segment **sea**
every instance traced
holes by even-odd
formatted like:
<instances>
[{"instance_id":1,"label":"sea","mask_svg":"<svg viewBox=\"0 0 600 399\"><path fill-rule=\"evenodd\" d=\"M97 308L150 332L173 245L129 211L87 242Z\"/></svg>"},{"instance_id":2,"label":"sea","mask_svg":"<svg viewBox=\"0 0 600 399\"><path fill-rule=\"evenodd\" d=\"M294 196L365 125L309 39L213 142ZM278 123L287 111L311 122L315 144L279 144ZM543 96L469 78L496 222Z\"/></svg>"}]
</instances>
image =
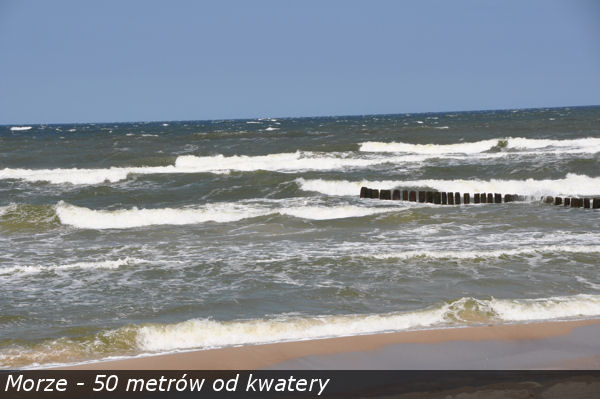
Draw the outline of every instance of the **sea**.
<instances>
[{"instance_id":1,"label":"sea","mask_svg":"<svg viewBox=\"0 0 600 399\"><path fill-rule=\"evenodd\" d=\"M600 313L600 211L545 204L544 196L600 196L600 106L489 111L234 120L18 125L0 126L0 369L30 368L233 346L399 331L598 317ZM433 190L466 193L522 194L520 201L498 204L445 205L359 198L361 186L380 189Z\"/></svg>"}]
</instances>

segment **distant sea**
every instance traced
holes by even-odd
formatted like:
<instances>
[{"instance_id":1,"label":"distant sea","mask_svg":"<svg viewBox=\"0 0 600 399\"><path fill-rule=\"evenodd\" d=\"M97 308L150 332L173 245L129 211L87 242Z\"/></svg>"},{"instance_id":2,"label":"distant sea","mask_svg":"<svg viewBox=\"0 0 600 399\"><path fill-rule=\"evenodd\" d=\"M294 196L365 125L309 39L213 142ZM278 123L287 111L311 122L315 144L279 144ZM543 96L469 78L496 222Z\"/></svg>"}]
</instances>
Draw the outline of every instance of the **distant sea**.
<instances>
[{"instance_id":1,"label":"distant sea","mask_svg":"<svg viewBox=\"0 0 600 399\"><path fill-rule=\"evenodd\" d=\"M589 107L311 118L0 126L0 368L16 368L229 346L414 329L596 317L600 315L600 211L544 204L541 195L600 195L600 107ZM360 187L521 194L527 199L515 203L447 206L359 198Z\"/></svg>"}]
</instances>

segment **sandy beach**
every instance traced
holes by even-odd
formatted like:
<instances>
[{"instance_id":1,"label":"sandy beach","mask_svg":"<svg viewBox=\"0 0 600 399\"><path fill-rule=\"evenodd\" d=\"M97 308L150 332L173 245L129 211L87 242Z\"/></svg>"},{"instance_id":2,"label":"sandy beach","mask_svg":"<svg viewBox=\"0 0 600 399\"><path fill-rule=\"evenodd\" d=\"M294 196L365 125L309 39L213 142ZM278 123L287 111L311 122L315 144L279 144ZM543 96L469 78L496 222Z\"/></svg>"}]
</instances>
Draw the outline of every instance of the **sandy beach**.
<instances>
[{"instance_id":1,"label":"sandy beach","mask_svg":"<svg viewBox=\"0 0 600 399\"><path fill-rule=\"evenodd\" d=\"M587 320L544 322L540 323L495 325L388 333L236 347L132 358L128 359L90 363L67 367L67 369L119 369L123 370L180 369L194 370L263 369L596 369L600 368L600 319Z\"/></svg>"}]
</instances>

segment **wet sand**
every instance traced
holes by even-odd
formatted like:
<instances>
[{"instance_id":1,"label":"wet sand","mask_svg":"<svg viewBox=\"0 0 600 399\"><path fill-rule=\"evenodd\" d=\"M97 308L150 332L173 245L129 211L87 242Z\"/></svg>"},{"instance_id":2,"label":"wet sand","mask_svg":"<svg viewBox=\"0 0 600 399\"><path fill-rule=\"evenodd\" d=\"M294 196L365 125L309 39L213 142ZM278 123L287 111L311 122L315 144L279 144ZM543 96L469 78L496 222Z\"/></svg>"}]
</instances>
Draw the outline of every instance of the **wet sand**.
<instances>
[{"instance_id":1,"label":"wet sand","mask_svg":"<svg viewBox=\"0 0 600 399\"><path fill-rule=\"evenodd\" d=\"M83 364L68 367L68 369L110 369L133 370L170 369L205 370L254 369L600 369L600 318L595 320L563 321L523 324L497 325L399 332L235 347L132 358Z\"/></svg>"}]
</instances>

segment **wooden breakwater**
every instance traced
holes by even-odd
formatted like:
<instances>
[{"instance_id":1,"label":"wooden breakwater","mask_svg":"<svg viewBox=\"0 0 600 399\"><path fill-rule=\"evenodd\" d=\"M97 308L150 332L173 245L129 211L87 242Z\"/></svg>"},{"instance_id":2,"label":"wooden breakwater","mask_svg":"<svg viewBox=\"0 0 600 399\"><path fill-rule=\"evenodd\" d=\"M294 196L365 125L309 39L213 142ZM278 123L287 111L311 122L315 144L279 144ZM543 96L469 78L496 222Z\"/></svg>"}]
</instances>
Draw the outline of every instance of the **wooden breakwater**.
<instances>
[{"instance_id":1,"label":"wooden breakwater","mask_svg":"<svg viewBox=\"0 0 600 399\"><path fill-rule=\"evenodd\" d=\"M409 190L395 189L391 190L385 189L373 189L365 187L361 187L360 192L360 197L377 199L429 203L443 205L478 204L495 203L495 204L519 201L524 201L529 197L516 194L484 193L474 193L472 196L470 193L450 192L428 191ZM541 198L542 202L555 205L576 208L600 209L600 198L574 197L560 197L546 196Z\"/></svg>"}]
</instances>

